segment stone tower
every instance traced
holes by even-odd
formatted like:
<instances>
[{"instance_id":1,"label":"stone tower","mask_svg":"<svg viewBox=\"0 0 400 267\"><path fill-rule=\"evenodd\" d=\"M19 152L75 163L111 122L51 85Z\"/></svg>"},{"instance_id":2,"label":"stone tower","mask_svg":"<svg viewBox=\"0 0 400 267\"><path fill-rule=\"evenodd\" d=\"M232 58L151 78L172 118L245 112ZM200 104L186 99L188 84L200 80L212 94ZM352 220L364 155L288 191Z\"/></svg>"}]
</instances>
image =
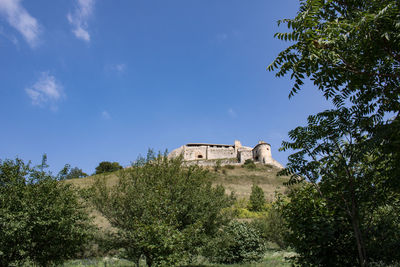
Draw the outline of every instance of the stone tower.
<instances>
[{"instance_id":1,"label":"stone tower","mask_svg":"<svg viewBox=\"0 0 400 267\"><path fill-rule=\"evenodd\" d=\"M265 164L273 164L273 160L271 152L271 145L263 141L259 141L259 142L253 149L253 157L254 161L259 162Z\"/></svg>"}]
</instances>

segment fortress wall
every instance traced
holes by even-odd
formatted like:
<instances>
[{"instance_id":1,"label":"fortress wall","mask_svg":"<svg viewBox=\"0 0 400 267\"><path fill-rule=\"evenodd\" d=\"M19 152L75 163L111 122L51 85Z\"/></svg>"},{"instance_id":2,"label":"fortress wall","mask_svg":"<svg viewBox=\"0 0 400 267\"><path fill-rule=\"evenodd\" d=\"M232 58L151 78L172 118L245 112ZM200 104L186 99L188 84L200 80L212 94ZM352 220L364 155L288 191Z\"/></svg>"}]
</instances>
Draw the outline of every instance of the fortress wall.
<instances>
[{"instance_id":1,"label":"fortress wall","mask_svg":"<svg viewBox=\"0 0 400 267\"><path fill-rule=\"evenodd\" d=\"M189 147L186 146L185 145L183 154L184 160L188 160L207 159L207 146Z\"/></svg>"},{"instance_id":2,"label":"fortress wall","mask_svg":"<svg viewBox=\"0 0 400 267\"><path fill-rule=\"evenodd\" d=\"M182 154L183 156L183 160L187 162L187 164L197 164L205 166L211 166L215 165L217 160L223 165L230 164L243 164L245 160L250 159L263 164L270 164L282 169L284 167L271 156L271 146L267 143L261 140L254 148L250 147L242 146L239 141L235 141L234 145L213 144L195 143L191 143L180 147L172 151L168 156L170 158L176 157Z\"/></svg>"},{"instance_id":3,"label":"fortress wall","mask_svg":"<svg viewBox=\"0 0 400 267\"><path fill-rule=\"evenodd\" d=\"M247 159L253 159L253 152L250 150L245 151L247 150L243 151L239 151L239 159L240 163L244 163Z\"/></svg>"},{"instance_id":4,"label":"fortress wall","mask_svg":"<svg viewBox=\"0 0 400 267\"><path fill-rule=\"evenodd\" d=\"M227 148L229 147L216 148L208 147L208 155L207 159L216 159L233 158L237 158L237 154L234 148L232 147Z\"/></svg>"},{"instance_id":5,"label":"fortress wall","mask_svg":"<svg viewBox=\"0 0 400 267\"><path fill-rule=\"evenodd\" d=\"M185 146L182 146L180 147L176 149L175 149L169 153L168 158L175 158L179 156L183 153L184 147Z\"/></svg>"}]
</instances>

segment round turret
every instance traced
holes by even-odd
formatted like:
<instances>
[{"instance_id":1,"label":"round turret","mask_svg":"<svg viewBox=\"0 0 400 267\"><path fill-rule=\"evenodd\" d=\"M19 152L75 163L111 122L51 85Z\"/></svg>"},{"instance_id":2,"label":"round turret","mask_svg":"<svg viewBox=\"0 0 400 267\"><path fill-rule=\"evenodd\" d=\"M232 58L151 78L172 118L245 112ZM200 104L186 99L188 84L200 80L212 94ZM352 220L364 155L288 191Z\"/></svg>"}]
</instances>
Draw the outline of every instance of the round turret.
<instances>
[{"instance_id":1,"label":"round turret","mask_svg":"<svg viewBox=\"0 0 400 267\"><path fill-rule=\"evenodd\" d=\"M263 141L259 141L259 142L253 149L253 160L264 164L272 164L273 162L271 151L271 145Z\"/></svg>"}]
</instances>

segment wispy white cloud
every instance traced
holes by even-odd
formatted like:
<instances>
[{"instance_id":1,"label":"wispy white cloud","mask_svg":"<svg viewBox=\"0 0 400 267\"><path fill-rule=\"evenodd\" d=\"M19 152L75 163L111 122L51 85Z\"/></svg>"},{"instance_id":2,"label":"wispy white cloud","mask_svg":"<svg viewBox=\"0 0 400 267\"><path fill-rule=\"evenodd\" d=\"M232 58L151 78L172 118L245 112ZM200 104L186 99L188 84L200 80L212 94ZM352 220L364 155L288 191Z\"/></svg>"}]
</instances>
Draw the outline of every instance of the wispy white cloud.
<instances>
[{"instance_id":1,"label":"wispy white cloud","mask_svg":"<svg viewBox=\"0 0 400 267\"><path fill-rule=\"evenodd\" d=\"M57 103L65 97L62 85L56 80L54 76L51 75L47 72L42 72L37 82L30 87L26 88L25 91L31 99L33 105L44 106L49 105L51 109L57 109Z\"/></svg>"},{"instance_id":2,"label":"wispy white cloud","mask_svg":"<svg viewBox=\"0 0 400 267\"><path fill-rule=\"evenodd\" d=\"M103 119L107 120L111 119L111 115L105 110L103 111L102 111L101 115Z\"/></svg>"},{"instance_id":3,"label":"wispy white cloud","mask_svg":"<svg viewBox=\"0 0 400 267\"><path fill-rule=\"evenodd\" d=\"M220 43L224 41L228 38L228 34L226 33L220 33L216 35L216 39L218 43Z\"/></svg>"},{"instance_id":4,"label":"wispy white cloud","mask_svg":"<svg viewBox=\"0 0 400 267\"><path fill-rule=\"evenodd\" d=\"M90 35L88 31L88 20L92 14L93 13L93 9L95 2L95 0L77 0L76 6L74 11L71 13L67 13L67 18L70 24L72 25L73 29L72 31L78 39L81 39L87 42L91 41L90 40Z\"/></svg>"},{"instance_id":5,"label":"wispy white cloud","mask_svg":"<svg viewBox=\"0 0 400 267\"><path fill-rule=\"evenodd\" d=\"M231 108L229 108L228 111L229 116L233 118L236 118L237 116L236 112Z\"/></svg>"},{"instance_id":6,"label":"wispy white cloud","mask_svg":"<svg viewBox=\"0 0 400 267\"><path fill-rule=\"evenodd\" d=\"M39 35L41 31L41 27L35 18L31 16L21 4L21 0L0 0L0 15L4 16L9 24L17 30L25 39L31 47L37 46L39 39Z\"/></svg>"},{"instance_id":7,"label":"wispy white cloud","mask_svg":"<svg viewBox=\"0 0 400 267\"><path fill-rule=\"evenodd\" d=\"M118 64L114 65L115 70L120 73L124 72L126 68L126 65L124 64Z\"/></svg>"},{"instance_id":8,"label":"wispy white cloud","mask_svg":"<svg viewBox=\"0 0 400 267\"><path fill-rule=\"evenodd\" d=\"M105 65L104 70L108 73L117 73L121 74L124 73L127 67L126 64L122 63L117 63L119 64L111 64Z\"/></svg>"}]
</instances>

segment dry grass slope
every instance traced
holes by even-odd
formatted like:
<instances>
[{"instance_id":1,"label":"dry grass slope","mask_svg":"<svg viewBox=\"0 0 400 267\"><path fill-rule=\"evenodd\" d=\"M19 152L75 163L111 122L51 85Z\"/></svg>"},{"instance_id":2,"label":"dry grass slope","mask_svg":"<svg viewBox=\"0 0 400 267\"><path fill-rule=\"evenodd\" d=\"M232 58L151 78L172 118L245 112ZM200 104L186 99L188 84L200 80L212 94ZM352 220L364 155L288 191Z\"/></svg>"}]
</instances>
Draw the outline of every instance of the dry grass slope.
<instances>
[{"instance_id":1,"label":"dry grass slope","mask_svg":"<svg viewBox=\"0 0 400 267\"><path fill-rule=\"evenodd\" d=\"M228 193L233 191L238 198L243 198L248 199L250 195L252 185L256 184L262 188L268 201L272 201L276 190L277 191L283 194L286 189L283 183L287 181L289 177L276 176L280 169L270 165L257 165L256 169L248 169L241 166L236 166L232 169L223 166L219 171L213 174L215 178L214 183L223 185Z\"/></svg>"},{"instance_id":2,"label":"dry grass slope","mask_svg":"<svg viewBox=\"0 0 400 267\"><path fill-rule=\"evenodd\" d=\"M226 188L227 194L230 194L233 190L238 198L244 198L248 199L250 195L252 185L256 184L264 190L267 200L273 200L274 192L277 191L283 193L285 190L283 183L287 181L288 177L277 176L279 169L270 165L259 165L257 164L255 169L248 169L241 166L223 166L216 172L213 167L207 167L210 171L213 177L214 184L221 184ZM125 169L116 172L105 174L89 176L90 177L68 180L68 182L80 188L88 188L93 184L95 180L105 176L109 185L114 185L117 181L119 173L129 171L129 169Z\"/></svg>"}]
</instances>

